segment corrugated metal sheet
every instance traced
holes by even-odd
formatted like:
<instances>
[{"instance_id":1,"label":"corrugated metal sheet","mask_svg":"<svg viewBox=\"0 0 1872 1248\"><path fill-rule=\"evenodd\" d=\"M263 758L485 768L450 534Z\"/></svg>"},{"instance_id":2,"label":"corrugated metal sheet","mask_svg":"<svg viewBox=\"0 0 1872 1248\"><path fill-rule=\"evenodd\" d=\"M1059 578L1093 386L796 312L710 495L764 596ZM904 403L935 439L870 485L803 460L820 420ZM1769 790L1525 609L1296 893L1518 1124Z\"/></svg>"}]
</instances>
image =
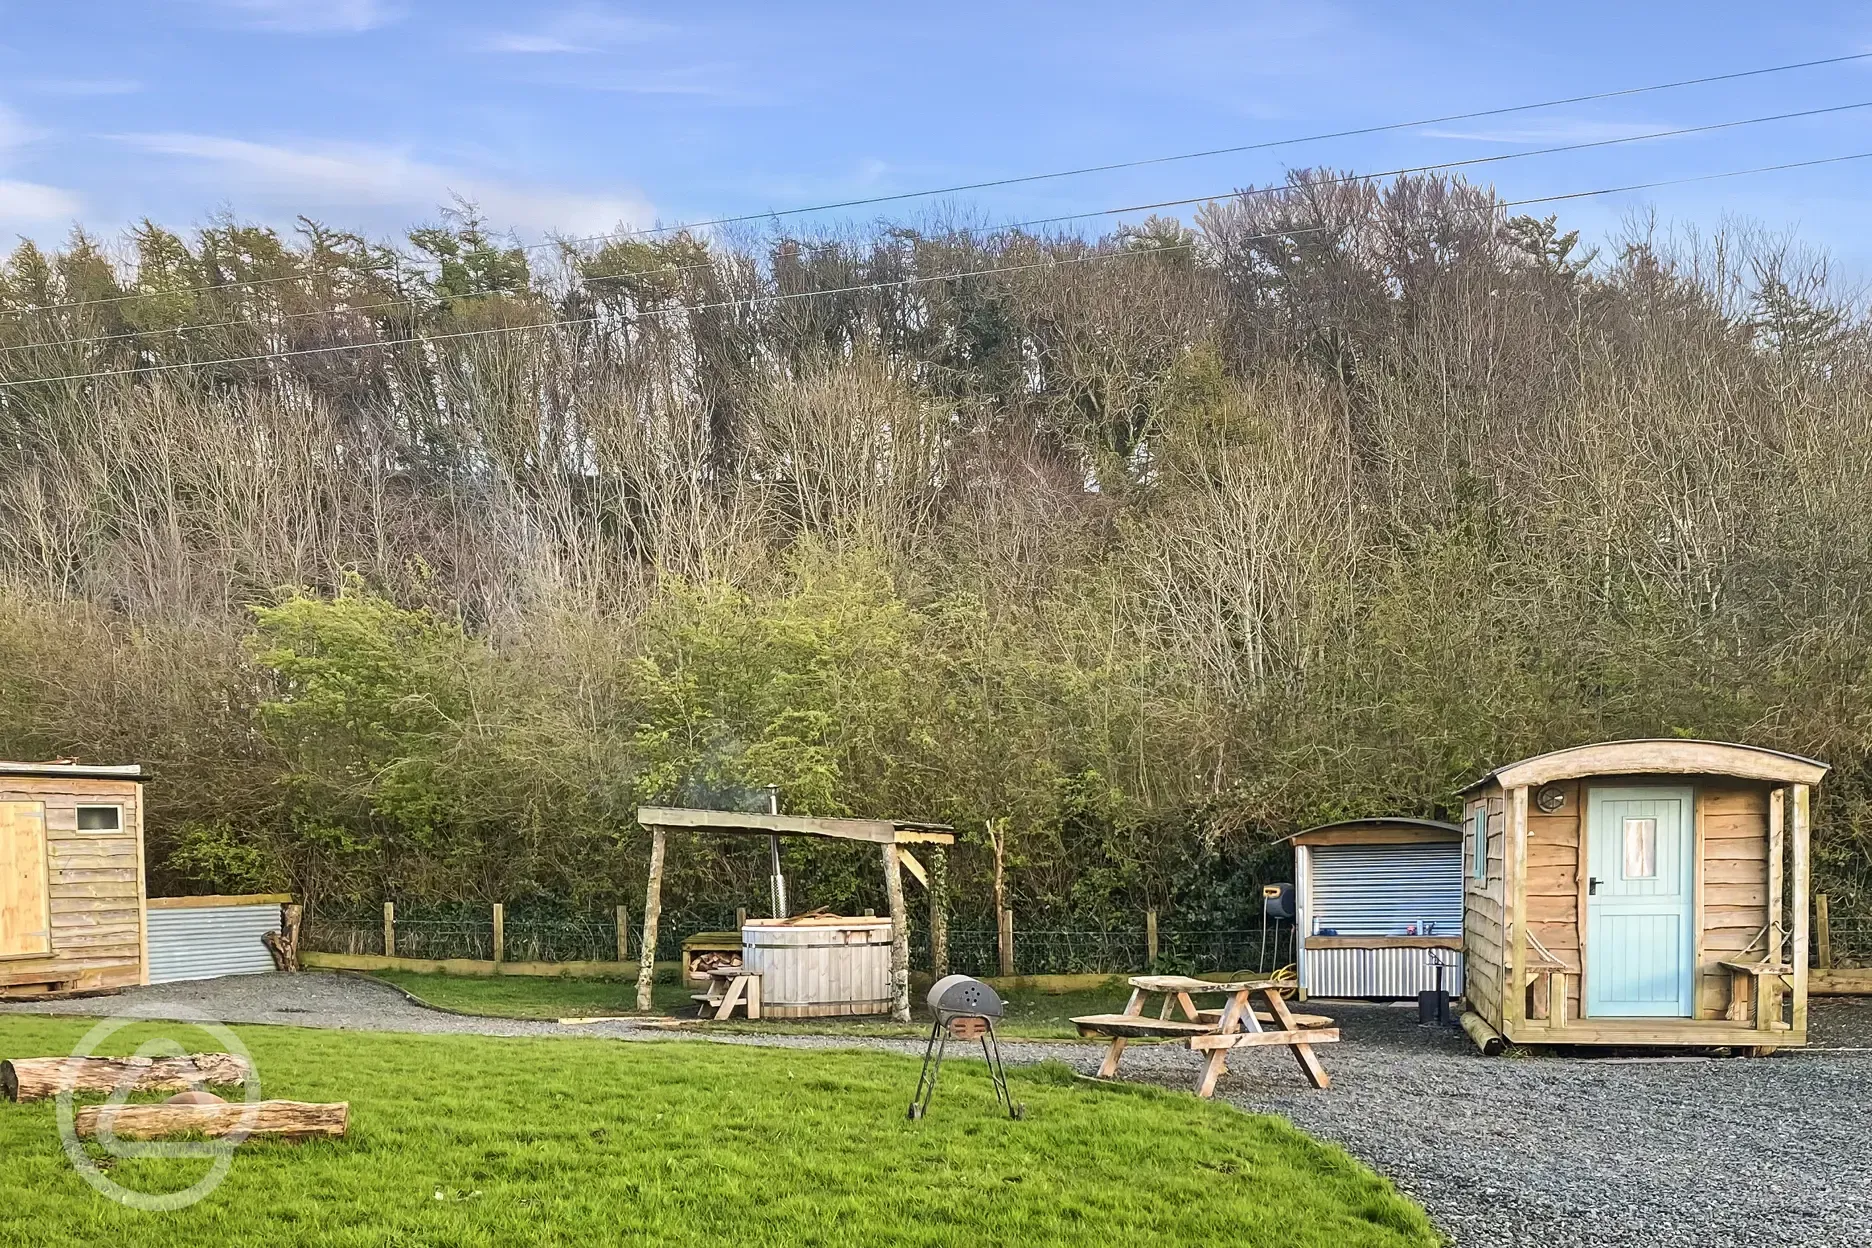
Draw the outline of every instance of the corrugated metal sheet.
<instances>
[{"instance_id":1,"label":"corrugated metal sheet","mask_svg":"<svg viewBox=\"0 0 1872 1248\"><path fill-rule=\"evenodd\" d=\"M1416 935L1460 935L1462 920L1462 851L1459 843L1355 846L1316 846L1311 848L1307 919L1310 934L1371 935L1405 935L1410 925L1419 924ZM1433 924L1433 931L1425 932L1424 923Z\"/></svg>"},{"instance_id":2,"label":"corrugated metal sheet","mask_svg":"<svg viewBox=\"0 0 1872 1248\"><path fill-rule=\"evenodd\" d=\"M150 983L160 983L213 978L222 976L268 972L275 969L270 953L261 940L264 933L279 929L280 907L276 904L187 908L160 908L147 910Z\"/></svg>"},{"instance_id":3,"label":"corrugated metal sheet","mask_svg":"<svg viewBox=\"0 0 1872 1248\"><path fill-rule=\"evenodd\" d=\"M1436 988L1436 977L1429 956L1433 952L1444 962L1443 987L1453 997L1461 995L1463 988L1463 957L1459 951L1414 948L1336 949L1307 949L1304 953L1303 981L1310 997L1330 998L1335 997L1410 998L1421 991Z\"/></svg>"}]
</instances>

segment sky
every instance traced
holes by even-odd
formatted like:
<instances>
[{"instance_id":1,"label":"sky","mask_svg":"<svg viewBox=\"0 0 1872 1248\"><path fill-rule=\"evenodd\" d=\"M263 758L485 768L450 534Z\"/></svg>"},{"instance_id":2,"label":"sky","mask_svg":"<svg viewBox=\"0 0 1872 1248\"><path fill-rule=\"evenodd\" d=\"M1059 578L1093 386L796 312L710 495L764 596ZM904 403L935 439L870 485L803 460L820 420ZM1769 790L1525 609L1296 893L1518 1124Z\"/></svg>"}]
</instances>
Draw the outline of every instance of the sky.
<instances>
[{"instance_id":1,"label":"sky","mask_svg":"<svg viewBox=\"0 0 1872 1248\"><path fill-rule=\"evenodd\" d=\"M916 5L718 0L660 5L561 0L0 0L0 246L18 235L56 243L77 224L112 240L143 217L182 230L224 214L289 230L299 215L385 239L434 221L457 195L521 241L754 213L1398 122L1872 50L1872 7L1840 3L1403 3L945 3ZM1312 164L1365 173L1872 100L1872 60L1632 97L820 214L820 221L1005 222L1232 191ZM1872 171L1872 159L1540 206L1598 242L1652 209L1666 222L1707 231L1741 220L1831 252L1844 273L1872 275L1872 235L1862 225ZM1491 163L1468 173L1514 200L1872 151L1872 106L1815 117Z\"/></svg>"}]
</instances>

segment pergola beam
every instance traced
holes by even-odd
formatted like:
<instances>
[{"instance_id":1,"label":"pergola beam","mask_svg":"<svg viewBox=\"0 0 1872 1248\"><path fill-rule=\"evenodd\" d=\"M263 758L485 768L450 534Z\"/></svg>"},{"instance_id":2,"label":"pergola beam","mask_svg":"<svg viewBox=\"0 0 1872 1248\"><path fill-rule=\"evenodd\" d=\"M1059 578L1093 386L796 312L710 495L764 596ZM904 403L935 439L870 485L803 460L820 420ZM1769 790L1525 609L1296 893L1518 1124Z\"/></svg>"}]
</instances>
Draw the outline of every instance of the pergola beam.
<instances>
[{"instance_id":1,"label":"pergola beam","mask_svg":"<svg viewBox=\"0 0 1872 1248\"><path fill-rule=\"evenodd\" d=\"M813 836L881 844L925 843L945 845L954 844L954 833L941 825L860 819L826 818L704 810L690 808L640 807L637 812L638 823L647 828L674 828L734 834Z\"/></svg>"}]
</instances>

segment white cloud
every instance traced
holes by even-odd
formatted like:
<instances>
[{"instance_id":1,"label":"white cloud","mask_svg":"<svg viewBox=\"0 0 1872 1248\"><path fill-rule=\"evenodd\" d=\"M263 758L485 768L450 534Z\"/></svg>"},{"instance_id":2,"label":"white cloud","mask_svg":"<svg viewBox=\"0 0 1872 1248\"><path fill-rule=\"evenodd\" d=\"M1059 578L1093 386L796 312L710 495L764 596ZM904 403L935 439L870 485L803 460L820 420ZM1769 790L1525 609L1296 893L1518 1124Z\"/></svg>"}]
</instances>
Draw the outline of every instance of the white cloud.
<instances>
[{"instance_id":1,"label":"white cloud","mask_svg":"<svg viewBox=\"0 0 1872 1248\"><path fill-rule=\"evenodd\" d=\"M384 0L206 0L224 14L227 20L242 26L286 33L329 34L361 33L388 23L396 16L395 10Z\"/></svg>"},{"instance_id":2,"label":"white cloud","mask_svg":"<svg viewBox=\"0 0 1872 1248\"><path fill-rule=\"evenodd\" d=\"M482 45L485 50L504 54L541 55L588 54L612 51L622 46L641 43L668 31L666 26L589 5L561 12L536 29L496 33L487 37Z\"/></svg>"},{"instance_id":3,"label":"white cloud","mask_svg":"<svg viewBox=\"0 0 1872 1248\"><path fill-rule=\"evenodd\" d=\"M400 210L408 222L430 217L457 194L478 204L493 226L535 233L554 231L596 233L624 225L648 225L654 213L647 201L632 191L595 195L522 184L425 162L392 148L363 144L272 145L210 135L163 133L114 136L120 141L149 154L187 161L221 194L237 190L270 207L291 212L352 211L367 208Z\"/></svg>"},{"instance_id":4,"label":"white cloud","mask_svg":"<svg viewBox=\"0 0 1872 1248\"><path fill-rule=\"evenodd\" d=\"M0 230L9 230L16 225L55 223L73 220L81 213L82 201L74 193L47 185L20 181L0 180Z\"/></svg>"},{"instance_id":5,"label":"white cloud","mask_svg":"<svg viewBox=\"0 0 1872 1248\"><path fill-rule=\"evenodd\" d=\"M28 123L17 112L0 103L0 153L22 146L42 136L44 132Z\"/></svg>"}]
</instances>

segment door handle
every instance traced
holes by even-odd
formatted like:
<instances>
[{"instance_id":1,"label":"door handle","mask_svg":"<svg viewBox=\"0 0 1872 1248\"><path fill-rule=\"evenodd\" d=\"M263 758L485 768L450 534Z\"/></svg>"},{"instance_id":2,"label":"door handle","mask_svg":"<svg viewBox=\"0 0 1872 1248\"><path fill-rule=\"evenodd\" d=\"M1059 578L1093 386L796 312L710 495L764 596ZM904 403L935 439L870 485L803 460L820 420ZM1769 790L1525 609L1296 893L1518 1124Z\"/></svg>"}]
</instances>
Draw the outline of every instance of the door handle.
<instances>
[{"instance_id":1,"label":"door handle","mask_svg":"<svg viewBox=\"0 0 1872 1248\"><path fill-rule=\"evenodd\" d=\"M1596 877L1589 877L1588 883L1589 887L1589 895L1596 895L1597 886L1601 881Z\"/></svg>"}]
</instances>

